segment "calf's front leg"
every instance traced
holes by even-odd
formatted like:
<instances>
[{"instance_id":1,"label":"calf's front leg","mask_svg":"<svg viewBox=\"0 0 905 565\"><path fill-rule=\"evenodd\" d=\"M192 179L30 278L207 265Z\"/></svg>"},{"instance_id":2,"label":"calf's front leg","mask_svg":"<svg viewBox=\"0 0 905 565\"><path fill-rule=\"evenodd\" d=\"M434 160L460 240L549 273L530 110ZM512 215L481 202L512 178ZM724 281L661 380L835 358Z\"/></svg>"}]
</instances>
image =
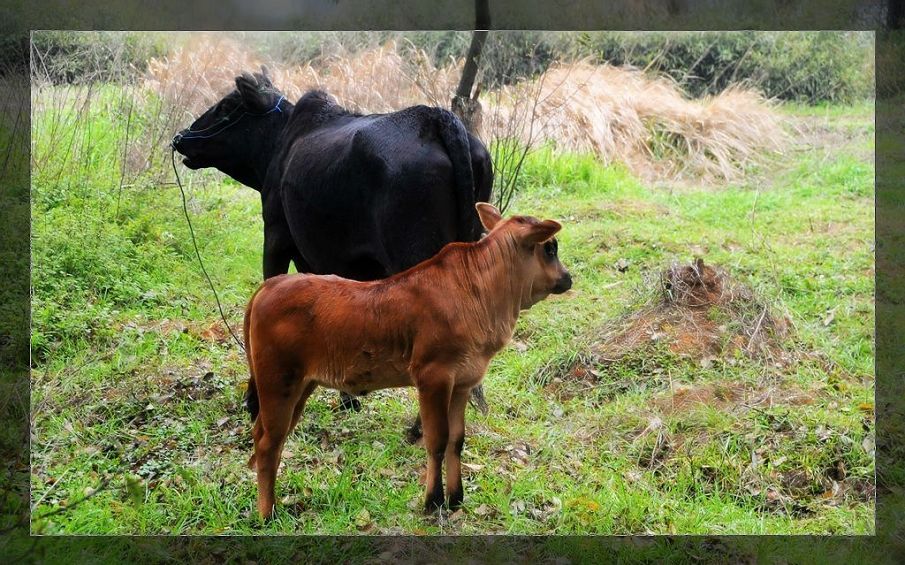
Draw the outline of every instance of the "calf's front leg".
<instances>
[{"instance_id":1,"label":"calf's front leg","mask_svg":"<svg viewBox=\"0 0 905 565\"><path fill-rule=\"evenodd\" d=\"M464 497L461 475L461 453L464 445L465 431L465 411L470 391L469 387L455 387L452 392L448 413L448 439L445 454L446 463L447 499L450 510L457 510L461 505Z\"/></svg>"},{"instance_id":2,"label":"calf's front leg","mask_svg":"<svg viewBox=\"0 0 905 565\"><path fill-rule=\"evenodd\" d=\"M418 385L419 401L419 409L423 427L424 445L428 455L425 491L424 512L430 514L441 508L444 504L444 497L442 477L442 463L447 447L449 434L448 425L448 411L452 387L448 380L444 379L440 382L434 382L428 381Z\"/></svg>"}]
</instances>

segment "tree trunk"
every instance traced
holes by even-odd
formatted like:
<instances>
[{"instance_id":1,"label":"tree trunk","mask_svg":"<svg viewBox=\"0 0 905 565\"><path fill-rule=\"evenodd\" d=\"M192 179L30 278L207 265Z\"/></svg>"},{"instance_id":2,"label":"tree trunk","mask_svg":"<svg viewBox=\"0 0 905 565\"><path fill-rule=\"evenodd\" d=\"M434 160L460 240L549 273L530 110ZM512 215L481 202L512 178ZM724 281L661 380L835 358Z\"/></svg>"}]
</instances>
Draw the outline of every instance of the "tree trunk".
<instances>
[{"instance_id":1,"label":"tree trunk","mask_svg":"<svg viewBox=\"0 0 905 565\"><path fill-rule=\"evenodd\" d=\"M461 78L451 104L452 111L460 118L468 131L476 134L481 129L481 106L478 100L479 89L472 95L481 55L488 35L488 30L490 23L488 0L476 0L475 4L476 14L476 25L466 59Z\"/></svg>"}]
</instances>

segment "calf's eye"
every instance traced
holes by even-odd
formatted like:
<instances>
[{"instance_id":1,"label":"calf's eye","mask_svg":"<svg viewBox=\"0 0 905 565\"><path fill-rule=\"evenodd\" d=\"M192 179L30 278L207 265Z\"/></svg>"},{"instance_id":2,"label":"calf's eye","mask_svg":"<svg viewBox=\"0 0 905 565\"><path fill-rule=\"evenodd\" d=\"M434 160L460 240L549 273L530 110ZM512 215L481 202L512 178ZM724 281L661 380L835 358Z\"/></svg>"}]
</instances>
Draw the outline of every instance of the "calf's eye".
<instances>
[{"instance_id":1,"label":"calf's eye","mask_svg":"<svg viewBox=\"0 0 905 565\"><path fill-rule=\"evenodd\" d=\"M544 244L544 251L546 256L550 257L554 257L557 251L554 242L549 241Z\"/></svg>"}]
</instances>

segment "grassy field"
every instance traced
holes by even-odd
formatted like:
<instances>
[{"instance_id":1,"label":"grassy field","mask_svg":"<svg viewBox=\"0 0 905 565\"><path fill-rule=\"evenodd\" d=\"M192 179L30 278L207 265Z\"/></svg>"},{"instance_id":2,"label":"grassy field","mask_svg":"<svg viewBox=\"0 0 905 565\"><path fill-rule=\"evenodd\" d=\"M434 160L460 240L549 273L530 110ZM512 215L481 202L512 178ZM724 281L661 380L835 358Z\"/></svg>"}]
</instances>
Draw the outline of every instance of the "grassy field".
<instances>
[{"instance_id":1,"label":"grassy field","mask_svg":"<svg viewBox=\"0 0 905 565\"><path fill-rule=\"evenodd\" d=\"M113 141L123 122L98 103L86 116L91 142L82 129L69 135L81 158L67 162L65 127L34 116L35 145L63 139L59 152L33 171L32 531L47 534L413 533L602 534L869 534L874 532L873 389L874 286L873 107L783 107L784 115L801 130L789 152L732 186L644 185L620 165L605 167L591 157L540 149L529 157L512 211L561 220L560 255L575 279L573 292L544 301L522 316L513 343L494 359L484 383L491 411L486 417L468 408L464 511L437 519L419 514L424 449L404 442L403 431L417 410L413 390L382 391L365 396L361 413L337 412L337 393L319 388L287 445L278 481L278 518L264 525L256 516L254 474L244 466L250 451L250 423L240 403L248 377L243 355L225 331L193 253L176 186L137 182L120 188L120 159ZM784 363L737 353L698 355L656 343L630 350L616 362L593 354L614 322L644 307L657 295L656 275L675 261L687 264L695 255L723 268L734 281L749 287L775 318L788 318L789 331L774 337ZM215 173L183 171L192 217L206 263L232 325L240 328L242 309L260 279L262 227L258 194ZM712 312L713 323L732 325Z\"/></svg>"}]
</instances>

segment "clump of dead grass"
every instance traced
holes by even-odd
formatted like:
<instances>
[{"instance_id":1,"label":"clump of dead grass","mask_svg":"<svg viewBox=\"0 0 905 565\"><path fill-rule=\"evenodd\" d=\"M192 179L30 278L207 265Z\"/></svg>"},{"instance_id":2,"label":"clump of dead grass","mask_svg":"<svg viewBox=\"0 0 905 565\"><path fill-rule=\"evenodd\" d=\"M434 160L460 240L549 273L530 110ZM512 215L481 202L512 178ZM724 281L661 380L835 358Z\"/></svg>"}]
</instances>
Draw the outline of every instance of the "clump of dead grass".
<instances>
[{"instance_id":1,"label":"clump of dead grass","mask_svg":"<svg viewBox=\"0 0 905 565\"><path fill-rule=\"evenodd\" d=\"M567 150L593 152L605 162L622 161L637 174L648 179L690 174L711 179L735 179L749 167L762 161L766 155L782 151L786 143L786 136L779 116L765 99L755 91L734 86L715 96L694 100L687 99L675 82L664 76L655 77L636 69L577 62L553 66L537 79L504 88L496 94L499 102L491 106L486 117L490 138L513 133L506 129L518 107L513 101L528 97L537 100L533 112L534 122L516 132L516 137L526 143L537 136Z\"/></svg>"},{"instance_id":2,"label":"clump of dead grass","mask_svg":"<svg viewBox=\"0 0 905 565\"><path fill-rule=\"evenodd\" d=\"M628 314L608 324L599 335L592 351L599 364L618 362L630 355L639 356L664 344L673 354L707 364L719 357L731 359L738 354L783 366L792 361L790 354L784 350L781 342L789 330L787 319L773 312L769 303L759 299L750 288L731 279L726 271L698 259L691 265L674 264L658 274L654 292L638 307Z\"/></svg>"}]
</instances>

